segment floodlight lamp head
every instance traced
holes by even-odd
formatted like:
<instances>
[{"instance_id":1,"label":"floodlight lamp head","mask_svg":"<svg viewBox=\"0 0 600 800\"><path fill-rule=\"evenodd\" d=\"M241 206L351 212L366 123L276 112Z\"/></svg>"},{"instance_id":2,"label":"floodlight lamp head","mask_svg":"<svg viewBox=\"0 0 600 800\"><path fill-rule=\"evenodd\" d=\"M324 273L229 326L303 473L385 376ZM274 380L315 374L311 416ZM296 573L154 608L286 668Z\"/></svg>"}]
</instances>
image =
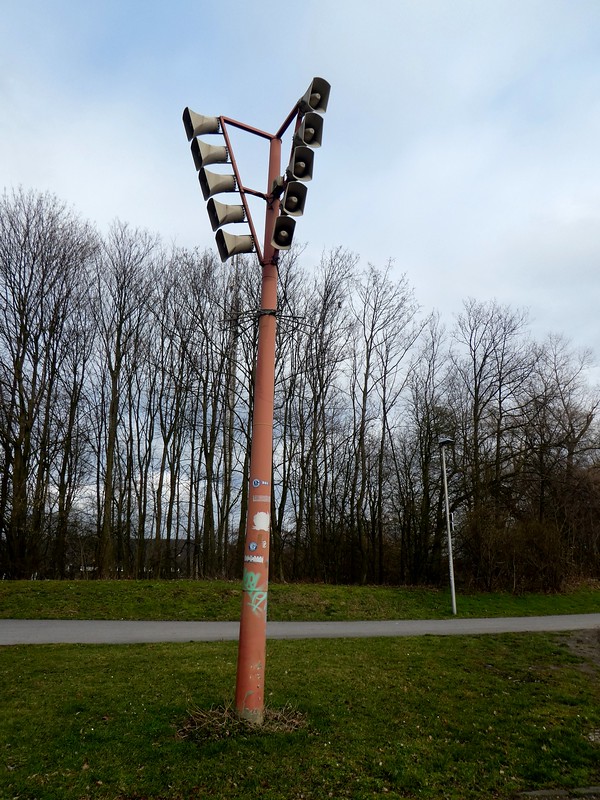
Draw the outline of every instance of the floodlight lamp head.
<instances>
[{"instance_id":1,"label":"floodlight lamp head","mask_svg":"<svg viewBox=\"0 0 600 800\"><path fill-rule=\"evenodd\" d=\"M448 436L440 436L438 440L438 444L440 447L451 446L455 444L454 439Z\"/></svg>"}]
</instances>

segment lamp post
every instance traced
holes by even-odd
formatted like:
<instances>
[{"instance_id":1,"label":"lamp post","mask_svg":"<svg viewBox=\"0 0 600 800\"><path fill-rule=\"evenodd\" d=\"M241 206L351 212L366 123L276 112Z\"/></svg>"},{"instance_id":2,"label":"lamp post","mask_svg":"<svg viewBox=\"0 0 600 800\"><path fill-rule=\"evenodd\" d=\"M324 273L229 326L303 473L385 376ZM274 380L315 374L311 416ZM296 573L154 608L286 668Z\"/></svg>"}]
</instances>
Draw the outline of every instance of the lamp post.
<instances>
[{"instance_id":1,"label":"lamp post","mask_svg":"<svg viewBox=\"0 0 600 800\"><path fill-rule=\"evenodd\" d=\"M278 262L279 250L291 249L296 217L302 215L306 198L305 182L312 180L314 149L321 146L323 121L321 116L327 109L330 87L323 78L314 78L305 93L297 102L276 133L271 134L228 117L206 117L185 108L183 119L212 228L216 231L216 242L222 262L239 253L256 252L262 273L250 456L248 501L245 538L242 595L235 702L238 716L257 725L262 724L264 717L264 692L272 485L274 384L275 374ZM229 131L230 126L269 141L269 158L266 193L244 186L233 152ZM262 198L266 203L263 244L261 248L246 195ZM295 121L290 159L286 172L281 176L282 136ZM213 195L223 193L239 193L242 205L227 205L214 200ZM247 223L250 231L244 235L235 235L222 230L222 226L231 223ZM197 137L205 134L223 135L223 145L209 145ZM214 164L231 164L234 175L209 171L205 167Z\"/></svg>"},{"instance_id":2,"label":"lamp post","mask_svg":"<svg viewBox=\"0 0 600 800\"><path fill-rule=\"evenodd\" d=\"M449 573L451 594L452 610L453 615L457 615L454 576L452 539L451 530L451 522L449 505L446 466L445 447L454 445L454 440L450 437L440 437L438 442L441 452L442 470L444 490L446 520L449 558Z\"/></svg>"}]
</instances>

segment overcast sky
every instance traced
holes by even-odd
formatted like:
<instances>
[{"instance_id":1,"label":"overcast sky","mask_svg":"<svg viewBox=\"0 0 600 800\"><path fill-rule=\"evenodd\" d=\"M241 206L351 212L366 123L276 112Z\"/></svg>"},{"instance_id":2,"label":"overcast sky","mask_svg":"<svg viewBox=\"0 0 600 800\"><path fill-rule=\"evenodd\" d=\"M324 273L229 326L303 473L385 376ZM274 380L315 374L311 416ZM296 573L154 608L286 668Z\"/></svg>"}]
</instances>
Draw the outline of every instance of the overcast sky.
<instances>
[{"instance_id":1,"label":"overcast sky","mask_svg":"<svg viewBox=\"0 0 600 800\"><path fill-rule=\"evenodd\" d=\"M228 116L274 133L315 76L325 77L333 86L304 216L296 222L296 241L306 243L305 266L318 260L322 251L341 246L358 254L363 264L383 265L391 258L397 275L406 274L424 311L438 309L449 326L467 296L530 309L533 334L564 333L577 346L600 351L598 271L600 263L600 0L312 0L294 3L279 0L0 0L0 186L49 190L104 232L115 217L185 246L215 246L181 120L185 105L202 114ZM266 154L254 152L261 140L246 136L235 153L245 184L265 190Z\"/></svg>"}]
</instances>

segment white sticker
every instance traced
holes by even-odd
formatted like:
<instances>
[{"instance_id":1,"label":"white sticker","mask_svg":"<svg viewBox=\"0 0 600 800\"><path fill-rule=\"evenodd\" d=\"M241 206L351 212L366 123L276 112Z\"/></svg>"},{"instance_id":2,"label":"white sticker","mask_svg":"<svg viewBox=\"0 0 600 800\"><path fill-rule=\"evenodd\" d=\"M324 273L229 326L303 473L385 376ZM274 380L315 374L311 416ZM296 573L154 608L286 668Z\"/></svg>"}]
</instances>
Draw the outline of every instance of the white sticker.
<instances>
[{"instance_id":1,"label":"white sticker","mask_svg":"<svg viewBox=\"0 0 600 800\"><path fill-rule=\"evenodd\" d=\"M244 562L255 563L264 563L264 559L263 556L253 555L248 555L244 556Z\"/></svg>"},{"instance_id":2,"label":"white sticker","mask_svg":"<svg viewBox=\"0 0 600 800\"><path fill-rule=\"evenodd\" d=\"M253 520L253 529L256 530L269 531L270 519L270 514L266 512L259 512L254 515Z\"/></svg>"}]
</instances>

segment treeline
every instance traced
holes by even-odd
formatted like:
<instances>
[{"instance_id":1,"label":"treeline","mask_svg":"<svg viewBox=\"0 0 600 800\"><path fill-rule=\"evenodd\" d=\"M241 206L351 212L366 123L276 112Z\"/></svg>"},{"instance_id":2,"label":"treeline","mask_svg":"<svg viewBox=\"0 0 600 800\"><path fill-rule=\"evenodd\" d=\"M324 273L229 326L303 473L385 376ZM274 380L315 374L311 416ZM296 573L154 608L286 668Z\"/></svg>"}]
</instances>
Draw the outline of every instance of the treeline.
<instances>
[{"instance_id":1,"label":"treeline","mask_svg":"<svg viewBox=\"0 0 600 800\"><path fill-rule=\"evenodd\" d=\"M538 343L531 338L526 313L491 301L466 300L450 331L418 307L409 283L388 267L359 269L358 258L340 248L325 254L314 268L303 268L301 251L283 253L280 266L272 511L271 571L273 579L349 582L446 583L448 571L439 436L450 435L456 442L447 452L449 497L454 523L456 581L488 589L557 589L568 579L600 575L600 497L598 393L588 382L589 354L574 352L559 335ZM238 577L241 571L249 481L248 464L260 286L259 268L249 256L223 265L213 253L165 247L159 238L116 221L103 237L53 196L20 190L4 193L0 203L0 576L5 577Z\"/></svg>"}]
</instances>

